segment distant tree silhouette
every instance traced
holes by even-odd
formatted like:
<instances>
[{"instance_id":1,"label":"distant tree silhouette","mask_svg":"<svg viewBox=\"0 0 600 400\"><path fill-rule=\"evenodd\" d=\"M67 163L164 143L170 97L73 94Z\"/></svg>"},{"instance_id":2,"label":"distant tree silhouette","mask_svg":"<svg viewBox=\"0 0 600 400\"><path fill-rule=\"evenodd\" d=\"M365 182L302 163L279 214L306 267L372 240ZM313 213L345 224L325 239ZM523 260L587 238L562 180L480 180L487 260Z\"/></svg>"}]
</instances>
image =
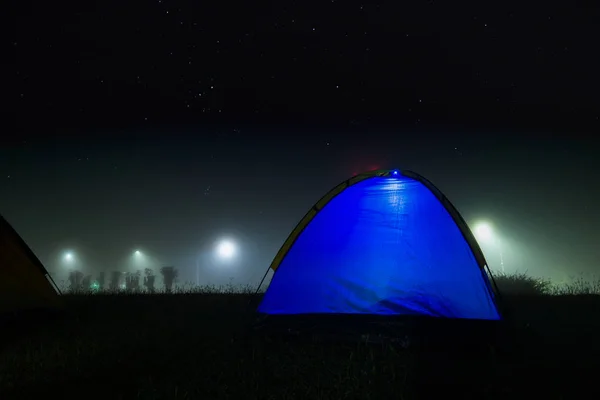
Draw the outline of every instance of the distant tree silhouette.
<instances>
[{"instance_id":1,"label":"distant tree silhouette","mask_svg":"<svg viewBox=\"0 0 600 400\"><path fill-rule=\"evenodd\" d=\"M149 268L146 268L144 272L145 272L145 275L143 283L146 288L150 293L154 293L155 291L155 279L156 277L153 270Z\"/></svg>"},{"instance_id":2,"label":"distant tree silhouette","mask_svg":"<svg viewBox=\"0 0 600 400\"><path fill-rule=\"evenodd\" d=\"M81 285L83 290L88 290L92 287L91 286L92 275L85 275L87 276L83 277Z\"/></svg>"},{"instance_id":3,"label":"distant tree silhouette","mask_svg":"<svg viewBox=\"0 0 600 400\"><path fill-rule=\"evenodd\" d=\"M134 290L139 291L140 289L140 279L142 274L141 270L139 270L135 272L135 277L133 281L134 285Z\"/></svg>"},{"instance_id":4,"label":"distant tree silhouette","mask_svg":"<svg viewBox=\"0 0 600 400\"><path fill-rule=\"evenodd\" d=\"M176 268L172 266L165 266L160 269L160 271L163 277L164 287L165 285L165 290L167 293L171 293L172 291L173 284L178 276L178 272Z\"/></svg>"},{"instance_id":5,"label":"distant tree silhouette","mask_svg":"<svg viewBox=\"0 0 600 400\"><path fill-rule=\"evenodd\" d=\"M81 290L82 285L83 275L80 271L76 270L73 270L69 272L68 282L69 280L69 290L72 291L76 291Z\"/></svg>"},{"instance_id":6,"label":"distant tree silhouette","mask_svg":"<svg viewBox=\"0 0 600 400\"><path fill-rule=\"evenodd\" d=\"M139 289L139 285L141 273L140 271L136 271L135 273L126 273L125 278L125 282L126 290L129 291L138 291Z\"/></svg>"},{"instance_id":7,"label":"distant tree silhouette","mask_svg":"<svg viewBox=\"0 0 600 400\"><path fill-rule=\"evenodd\" d=\"M119 289L119 285L122 272L118 271L112 271L111 274L109 284L109 289L112 291L116 291Z\"/></svg>"},{"instance_id":8,"label":"distant tree silhouette","mask_svg":"<svg viewBox=\"0 0 600 400\"><path fill-rule=\"evenodd\" d=\"M98 290L104 290L105 286L105 272L103 271L99 273L99 274L97 282L98 284Z\"/></svg>"},{"instance_id":9,"label":"distant tree silhouette","mask_svg":"<svg viewBox=\"0 0 600 400\"><path fill-rule=\"evenodd\" d=\"M133 282L133 276L131 273L125 272L124 275L125 289L126 291L130 291L132 290Z\"/></svg>"}]
</instances>

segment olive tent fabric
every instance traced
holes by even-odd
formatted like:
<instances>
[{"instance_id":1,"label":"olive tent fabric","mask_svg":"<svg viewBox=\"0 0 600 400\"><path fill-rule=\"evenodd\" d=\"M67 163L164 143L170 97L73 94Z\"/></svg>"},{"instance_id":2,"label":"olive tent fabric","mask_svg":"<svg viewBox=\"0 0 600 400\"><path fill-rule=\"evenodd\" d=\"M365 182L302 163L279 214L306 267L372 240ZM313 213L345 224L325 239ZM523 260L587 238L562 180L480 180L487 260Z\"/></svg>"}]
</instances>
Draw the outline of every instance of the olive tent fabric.
<instances>
[{"instance_id":1,"label":"olive tent fabric","mask_svg":"<svg viewBox=\"0 0 600 400\"><path fill-rule=\"evenodd\" d=\"M496 320L501 318L496 306L494 294L483 265L474 254L471 234L459 226L456 212L454 216L425 182L396 171L355 178L336 188L312 209L290 237L271 266L276 271L257 311L266 314L321 314L325 313L348 314L415 315L437 317Z\"/></svg>"},{"instance_id":2,"label":"olive tent fabric","mask_svg":"<svg viewBox=\"0 0 600 400\"><path fill-rule=\"evenodd\" d=\"M60 307L61 302L57 292L47 277L47 271L23 240L4 218L0 216L0 314L36 309Z\"/></svg>"}]
</instances>

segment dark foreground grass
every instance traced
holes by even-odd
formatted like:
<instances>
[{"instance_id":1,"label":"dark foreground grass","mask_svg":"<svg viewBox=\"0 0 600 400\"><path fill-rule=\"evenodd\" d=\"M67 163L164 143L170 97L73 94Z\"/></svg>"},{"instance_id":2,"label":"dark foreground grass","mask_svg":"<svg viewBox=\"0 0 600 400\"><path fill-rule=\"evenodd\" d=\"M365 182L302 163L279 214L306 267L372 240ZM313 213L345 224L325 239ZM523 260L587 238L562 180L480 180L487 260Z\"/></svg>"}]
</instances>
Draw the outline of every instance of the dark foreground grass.
<instances>
[{"instance_id":1,"label":"dark foreground grass","mask_svg":"<svg viewBox=\"0 0 600 400\"><path fill-rule=\"evenodd\" d=\"M522 296L509 299L511 315L510 346L488 346L477 351L454 347L430 349L393 343L300 340L253 333L249 328L254 316L253 310L247 306L252 296L231 294L177 294L173 295L65 295L68 307L66 314L47 323L41 323L34 332L15 334L15 326L3 327L4 346L0 355L0 399L56 397L82 399L398 399L459 396L463 398L587 398L598 394L597 373L599 367L600 301L597 296Z\"/></svg>"}]
</instances>

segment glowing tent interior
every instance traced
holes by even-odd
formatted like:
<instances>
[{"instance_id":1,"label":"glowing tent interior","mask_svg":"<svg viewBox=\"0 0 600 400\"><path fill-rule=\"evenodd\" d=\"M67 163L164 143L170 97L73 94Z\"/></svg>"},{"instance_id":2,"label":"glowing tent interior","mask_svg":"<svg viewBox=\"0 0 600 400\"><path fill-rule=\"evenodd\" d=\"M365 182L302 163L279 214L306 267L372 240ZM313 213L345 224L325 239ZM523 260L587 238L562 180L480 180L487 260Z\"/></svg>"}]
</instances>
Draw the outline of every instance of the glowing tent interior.
<instances>
[{"instance_id":1,"label":"glowing tent interior","mask_svg":"<svg viewBox=\"0 0 600 400\"><path fill-rule=\"evenodd\" d=\"M496 303L496 297L485 259L473 235L459 213L433 184L412 171L378 170L355 176L338 185L323 197L304 217L288 238L269 267L275 272L258 309L262 315L354 314L427 316L433 317L480 320L500 320L501 316Z\"/></svg>"},{"instance_id":2,"label":"glowing tent interior","mask_svg":"<svg viewBox=\"0 0 600 400\"><path fill-rule=\"evenodd\" d=\"M40 309L57 308L62 305L56 286L52 281L46 269L23 240L4 218L0 215L0 315L15 314L20 312Z\"/></svg>"}]
</instances>

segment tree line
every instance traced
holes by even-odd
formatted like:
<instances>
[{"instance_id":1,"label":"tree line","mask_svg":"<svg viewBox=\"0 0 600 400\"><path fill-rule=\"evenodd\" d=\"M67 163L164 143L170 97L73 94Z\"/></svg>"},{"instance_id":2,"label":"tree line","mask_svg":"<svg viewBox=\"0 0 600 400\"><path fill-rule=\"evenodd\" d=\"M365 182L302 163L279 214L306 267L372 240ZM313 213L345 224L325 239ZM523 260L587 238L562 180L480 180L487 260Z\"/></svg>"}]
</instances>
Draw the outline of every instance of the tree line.
<instances>
[{"instance_id":1,"label":"tree line","mask_svg":"<svg viewBox=\"0 0 600 400\"><path fill-rule=\"evenodd\" d=\"M108 275L103 271L99 272L95 279L91 274L85 276L80 270L73 270L69 272L68 281L68 289L73 292L90 290L95 291L120 291L122 290L134 292L144 290L153 294L157 289L156 275L153 269L147 268L133 272L111 271ZM178 270L172 266L163 266L159 271L163 279L164 290L168 293L172 292L174 284L178 276Z\"/></svg>"}]
</instances>

